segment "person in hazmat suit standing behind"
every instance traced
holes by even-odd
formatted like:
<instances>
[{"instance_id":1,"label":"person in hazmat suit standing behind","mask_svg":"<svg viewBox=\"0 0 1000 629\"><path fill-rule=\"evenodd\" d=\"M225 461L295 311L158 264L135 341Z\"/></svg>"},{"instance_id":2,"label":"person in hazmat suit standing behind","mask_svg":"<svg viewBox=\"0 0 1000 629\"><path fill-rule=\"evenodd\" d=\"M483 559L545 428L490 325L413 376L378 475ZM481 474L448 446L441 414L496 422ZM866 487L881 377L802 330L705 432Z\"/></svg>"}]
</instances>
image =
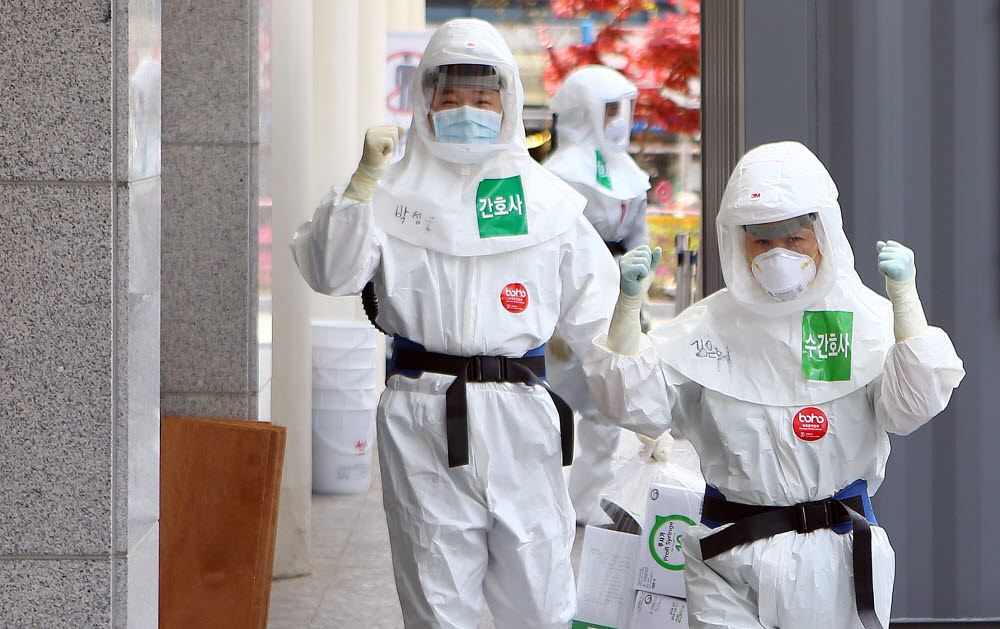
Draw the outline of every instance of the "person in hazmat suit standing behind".
<instances>
[{"instance_id":1,"label":"person in hazmat suit standing behind","mask_svg":"<svg viewBox=\"0 0 1000 629\"><path fill-rule=\"evenodd\" d=\"M484 20L460 19L447 22L434 33L420 62L413 82L413 121L402 160L388 166L399 132L393 125L368 130L362 160L348 187L335 187L291 243L299 269L315 291L336 295L357 294L371 280L379 303L378 323L395 338L390 372L377 412L379 459L396 586L406 628L472 628L480 625L484 595L499 628L563 628L575 612L575 589L570 557L575 532L573 514L561 467L572 454L572 412L543 385L545 344L558 323L569 346L582 353L609 323L619 271L599 236L581 214L585 201L528 155L521 116L523 91L514 57L498 32ZM652 437L660 433L654 423L641 427Z\"/></svg>"},{"instance_id":2,"label":"person in hazmat suit standing behind","mask_svg":"<svg viewBox=\"0 0 1000 629\"><path fill-rule=\"evenodd\" d=\"M636 308L660 255L643 247L622 257L621 293L608 335L596 340L584 365L600 406L609 414L636 414L635 420L673 424L697 449L707 486L701 523L688 528L681 539L691 628L875 628L889 625L895 556L883 529L879 528L869 500L882 483L890 447L887 432L908 435L944 409L965 371L946 332L928 325L916 291L913 252L897 242L877 243L880 270L885 276L889 302L864 286L854 269L853 251L843 231L837 189L823 165L804 145L781 142L753 148L739 161L727 185L717 223L721 262L727 286L645 337L640 331Z\"/></svg>"},{"instance_id":3,"label":"person in hazmat suit standing behind","mask_svg":"<svg viewBox=\"0 0 1000 629\"><path fill-rule=\"evenodd\" d=\"M552 98L549 107L556 116L557 147L544 163L545 167L565 181L588 200L584 214L604 240L612 254L619 257L626 252L648 242L646 221L647 191L650 187L649 176L640 169L628 152L637 88L622 74L606 66L592 65L579 68L569 75ZM613 478L612 457L619 443L621 428L598 411L588 391L580 359L563 344L557 330L546 356L548 377L551 384L580 415L576 433L580 449L570 471L568 487L579 525L601 522L604 517L599 505L602 491Z\"/></svg>"}]
</instances>

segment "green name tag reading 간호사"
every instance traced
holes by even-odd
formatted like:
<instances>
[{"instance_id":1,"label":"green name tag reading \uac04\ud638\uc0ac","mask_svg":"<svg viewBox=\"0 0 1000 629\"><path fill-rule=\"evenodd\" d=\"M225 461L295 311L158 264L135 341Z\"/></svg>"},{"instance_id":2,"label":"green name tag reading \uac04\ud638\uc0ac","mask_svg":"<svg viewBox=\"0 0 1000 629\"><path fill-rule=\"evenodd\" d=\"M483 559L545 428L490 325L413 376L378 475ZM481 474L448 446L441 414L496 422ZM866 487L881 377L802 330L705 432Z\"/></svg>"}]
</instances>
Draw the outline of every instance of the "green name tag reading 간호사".
<instances>
[{"instance_id":1,"label":"green name tag reading \uac04\ud638\uc0ac","mask_svg":"<svg viewBox=\"0 0 1000 629\"><path fill-rule=\"evenodd\" d=\"M480 182L477 192L476 209L480 238L524 235L528 234L527 211L521 177L517 176L500 179L485 179Z\"/></svg>"}]
</instances>

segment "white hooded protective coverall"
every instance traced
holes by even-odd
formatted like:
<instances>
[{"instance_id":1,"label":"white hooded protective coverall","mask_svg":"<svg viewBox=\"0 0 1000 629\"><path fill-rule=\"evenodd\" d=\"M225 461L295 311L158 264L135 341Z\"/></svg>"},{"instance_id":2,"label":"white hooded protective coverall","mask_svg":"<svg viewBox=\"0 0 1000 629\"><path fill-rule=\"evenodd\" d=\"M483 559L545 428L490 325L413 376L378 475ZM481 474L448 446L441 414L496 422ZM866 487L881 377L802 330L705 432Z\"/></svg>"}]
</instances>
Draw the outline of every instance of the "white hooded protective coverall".
<instances>
[{"instance_id":1,"label":"white hooded protective coverall","mask_svg":"<svg viewBox=\"0 0 1000 629\"><path fill-rule=\"evenodd\" d=\"M338 187L322 203L311 222L298 230L292 245L299 269L315 291L336 295L357 294L370 279L379 299L381 328L422 344L428 351L466 357L478 355L518 357L546 342L559 324L569 345L582 352L609 325L618 272L603 242L582 215L583 199L533 160L527 152L522 121L523 91L513 56L496 29L481 20L460 19L445 23L431 38L415 76L413 94L414 117L403 158L386 172L369 204L346 198ZM469 465L449 468L445 435L445 392L455 377L427 372L416 378L392 374L380 401L377 415L379 456L396 584L406 628L467 628L479 626L484 594L499 627L563 628L575 611L575 589L570 557L574 536L573 514L561 467L559 423L551 398L540 386L502 382L474 382L467 384ZM503 118L497 143L469 145L436 142L427 119L430 96L425 77L443 64L494 65L501 79Z\"/></svg>"},{"instance_id":2,"label":"white hooded protective coverall","mask_svg":"<svg viewBox=\"0 0 1000 629\"><path fill-rule=\"evenodd\" d=\"M729 181L718 218L720 255L727 286L642 339L643 347L637 355L621 355L609 350L603 337L596 340L585 365L600 407L610 415L632 415L674 426L697 448L705 480L730 501L755 505L784 506L828 498L859 480L867 481L867 494L875 494L883 479L890 447L887 432L907 435L944 409L965 373L946 332L932 326L917 336L894 343L891 304L864 286L854 269L853 253L843 231L836 187L823 165L800 143L784 142L761 146L744 155ZM691 628L861 627L854 600L851 553L853 534L822 529L803 534L788 532L738 546L707 560L701 560L700 540L714 531L701 524L690 528L682 540ZM814 225L822 256L815 282L796 299L780 303L767 296L749 271L743 225L774 222L815 211L818 217ZM883 529L871 526L875 605L881 624L888 627L894 571L894 554ZM812 312L835 311L849 324L839 332L819 333L811 327ZM812 368L826 362L848 372Z\"/></svg>"},{"instance_id":3,"label":"white hooded protective coverall","mask_svg":"<svg viewBox=\"0 0 1000 629\"><path fill-rule=\"evenodd\" d=\"M543 164L587 198L584 214L605 241L619 243L623 252L647 243L646 209L649 178L627 153L627 140L617 144L605 138L605 107L609 103L627 102L637 97L637 88L620 73L607 67L595 65L578 69L566 79L552 99L550 108L557 116L558 147ZM580 447L570 472L568 487L579 523L591 523L605 520L599 505L602 491L613 478L611 466L612 456L617 446L621 429L598 411L587 389L580 358L572 352L566 360L550 353L546 359L548 378L553 387L581 416L576 430ZM629 114L627 118L629 127L633 118Z\"/></svg>"}]
</instances>

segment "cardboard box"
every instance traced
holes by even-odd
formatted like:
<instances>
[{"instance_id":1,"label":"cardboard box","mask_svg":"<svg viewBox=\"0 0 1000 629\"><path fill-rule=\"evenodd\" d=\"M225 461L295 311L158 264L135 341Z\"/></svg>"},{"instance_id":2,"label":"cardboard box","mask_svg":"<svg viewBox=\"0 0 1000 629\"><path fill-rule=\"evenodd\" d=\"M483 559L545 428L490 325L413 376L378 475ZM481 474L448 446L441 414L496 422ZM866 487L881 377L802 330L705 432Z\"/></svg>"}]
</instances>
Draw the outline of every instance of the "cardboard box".
<instances>
[{"instance_id":1,"label":"cardboard box","mask_svg":"<svg viewBox=\"0 0 1000 629\"><path fill-rule=\"evenodd\" d=\"M683 574L684 558L680 543L681 537L689 527L700 521L703 492L694 488L655 483L650 485L643 526L642 541L637 548L635 589L657 594L686 598Z\"/></svg>"},{"instance_id":2,"label":"cardboard box","mask_svg":"<svg viewBox=\"0 0 1000 629\"><path fill-rule=\"evenodd\" d=\"M623 510L605 500L602 505L613 519L613 524L597 527L589 526L585 529L579 576L577 583L577 609L571 629L628 629L636 592L633 587L636 549L641 539L638 522Z\"/></svg>"},{"instance_id":3,"label":"cardboard box","mask_svg":"<svg viewBox=\"0 0 1000 629\"><path fill-rule=\"evenodd\" d=\"M633 586L634 559L640 536L604 528L588 526L585 530L579 577L577 585L577 608L572 629L625 629L631 616L635 590Z\"/></svg>"},{"instance_id":4,"label":"cardboard box","mask_svg":"<svg viewBox=\"0 0 1000 629\"><path fill-rule=\"evenodd\" d=\"M685 629L689 628L686 601L677 598L640 591L637 593L631 622L630 629Z\"/></svg>"}]
</instances>

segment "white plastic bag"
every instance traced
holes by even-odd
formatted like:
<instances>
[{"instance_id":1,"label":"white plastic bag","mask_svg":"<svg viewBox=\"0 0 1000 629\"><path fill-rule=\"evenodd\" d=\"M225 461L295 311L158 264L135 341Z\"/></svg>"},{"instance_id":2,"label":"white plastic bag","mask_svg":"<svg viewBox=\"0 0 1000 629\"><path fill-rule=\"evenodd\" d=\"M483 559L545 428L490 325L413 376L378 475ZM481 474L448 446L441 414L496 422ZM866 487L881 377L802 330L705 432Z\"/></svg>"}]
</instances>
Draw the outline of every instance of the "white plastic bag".
<instances>
[{"instance_id":1,"label":"white plastic bag","mask_svg":"<svg viewBox=\"0 0 1000 629\"><path fill-rule=\"evenodd\" d=\"M618 505L628 511L639 523L643 522L650 483L666 484L704 493L705 482L698 468L698 458L691 444L681 438L675 441L673 452L667 462L660 462L651 456L650 451L635 438L630 439L626 437L620 446L612 463L613 479L602 493L602 497ZM599 524L610 522L610 518L603 514Z\"/></svg>"}]
</instances>

